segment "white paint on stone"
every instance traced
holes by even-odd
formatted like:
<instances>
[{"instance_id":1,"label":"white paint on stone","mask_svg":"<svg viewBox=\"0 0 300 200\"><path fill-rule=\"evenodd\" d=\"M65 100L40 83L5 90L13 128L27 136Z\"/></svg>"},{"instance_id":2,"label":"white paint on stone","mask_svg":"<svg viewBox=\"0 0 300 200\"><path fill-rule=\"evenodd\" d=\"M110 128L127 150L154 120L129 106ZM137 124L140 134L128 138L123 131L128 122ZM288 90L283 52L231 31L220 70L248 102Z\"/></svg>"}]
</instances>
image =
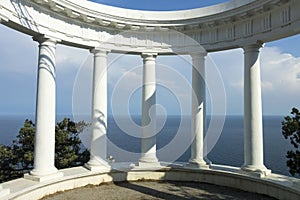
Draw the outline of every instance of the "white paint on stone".
<instances>
[{"instance_id":1,"label":"white paint on stone","mask_svg":"<svg viewBox=\"0 0 300 200\"><path fill-rule=\"evenodd\" d=\"M116 165L114 167L109 173L94 172L82 167L78 167L61 170L59 171L65 175L63 177L42 182L37 182L24 179L23 178L4 183L1 185L5 188L11 188L11 193L0 199L13 199L18 200L29 199L33 200L42 198L44 196L55 193L90 185L97 185L114 181L116 182L125 181L139 181L155 180L159 181L163 180L174 181L190 181L202 183L207 183L229 187L251 192L268 195L275 198L284 200L299 199L300 195L300 185L297 183L300 181L295 178L274 174L272 174L264 178L254 177L244 174L239 174L239 168L218 165L214 165L209 169L200 169L185 167L180 163L171 165L168 163L164 163L164 166L159 170L153 172L153 167L148 168L137 168L133 170L130 168L124 168L126 163L121 163L120 166Z\"/></svg>"},{"instance_id":2,"label":"white paint on stone","mask_svg":"<svg viewBox=\"0 0 300 200\"><path fill-rule=\"evenodd\" d=\"M40 37L41 38L34 38L40 43L39 48L38 75L37 89L36 112L36 130L34 144L34 164L33 169L28 177L32 176L34 177L51 176L58 172L54 165L55 145L55 136L56 94L56 90L55 57L55 53L56 45L57 41L50 38Z\"/></svg>"},{"instance_id":3,"label":"white paint on stone","mask_svg":"<svg viewBox=\"0 0 300 200\"><path fill-rule=\"evenodd\" d=\"M263 152L263 137L262 114L261 84L260 69L259 50L263 44L252 44L244 47L244 110L244 164L242 167L243 170L257 173L267 175L271 173L271 171L266 169L264 165Z\"/></svg>"},{"instance_id":4,"label":"white paint on stone","mask_svg":"<svg viewBox=\"0 0 300 200\"><path fill-rule=\"evenodd\" d=\"M87 168L91 170L109 171L110 167L106 159L107 155L107 135L106 137L107 131L107 57L108 51L100 49L95 49L91 51L94 55L93 80L92 103L92 129L91 127L92 133L90 155L90 159L86 166Z\"/></svg>"},{"instance_id":5,"label":"white paint on stone","mask_svg":"<svg viewBox=\"0 0 300 200\"><path fill-rule=\"evenodd\" d=\"M114 180L162 179L166 180L201 181L243 189L247 191L263 193L281 199L295 199L299 197L299 185L287 177L271 174L269 170L265 168L263 161L263 143L260 72L259 61L259 43L272 41L300 33L300 4L298 0L285 1L281 0L267 0L263 1L247 0L233 0L229 2L213 6L190 10L163 12L130 10L121 8L116 8L82 0L58 0L52 1L46 0L22 1L2 0L0 4L0 23L35 37L40 43L38 74L34 168L24 179L20 179L3 184L5 189L0 189L0 195L10 198L23 199L29 198L36 199L48 194L89 184L97 184ZM155 135L151 137L142 139L142 154L139 171L129 171L125 178L123 173L113 172L117 175L106 174L111 168L105 161L106 155L107 108L107 60L106 56L107 50L112 52L142 54L144 59L143 124L147 125L149 121L149 112L156 118L155 105L155 56L161 54L167 55L174 54L188 54L195 53L187 36L200 43L207 52L243 47L245 52L245 100L245 160L242 170L225 167L218 167L214 169L196 169L189 167L177 169L173 169L168 173L169 168L161 172L147 171L146 163L151 163L151 169L157 164ZM93 93L93 126L91 150L92 154L91 159L86 165L89 170L82 168L74 168L58 172L54 165L55 91L55 51L56 43L61 43L77 47L95 50ZM205 99L204 83L196 83L200 78L193 75L196 81L193 85L198 101L197 106L193 107L194 132L196 136L194 141L191 162L206 166L203 156L203 138L205 115ZM148 136L156 133L155 118L149 125L144 128L143 135ZM199 59L193 59L195 66L204 71L204 57Z\"/></svg>"},{"instance_id":6,"label":"white paint on stone","mask_svg":"<svg viewBox=\"0 0 300 200\"><path fill-rule=\"evenodd\" d=\"M191 121L192 129L192 134L194 138L191 147L191 157L188 165L203 168L208 168L209 166L204 159L204 139L206 115L206 95L205 72L205 58L207 54L206 52L196 54L192 54L192 65L193 63L192 70L192 118L191 116L192 122Z\"/></svg>"},{"instance_id":7,"label":"white paint on stone","mask_svg":"<svg viewBox=\"0 0 300 200\"><path fill-rule=\"evenodd\" d=\"M154 165L152 164L158 165L158 160L156 154L156 132L157 134L156 125L156 69L155 71L156 65L156 54L149 53L145 54L142 54L143 62L143 74L142 97L142 127L141 150L141 157L139 161L139 165L141 166L149 164Z\"/></svg>"}]
</instances>

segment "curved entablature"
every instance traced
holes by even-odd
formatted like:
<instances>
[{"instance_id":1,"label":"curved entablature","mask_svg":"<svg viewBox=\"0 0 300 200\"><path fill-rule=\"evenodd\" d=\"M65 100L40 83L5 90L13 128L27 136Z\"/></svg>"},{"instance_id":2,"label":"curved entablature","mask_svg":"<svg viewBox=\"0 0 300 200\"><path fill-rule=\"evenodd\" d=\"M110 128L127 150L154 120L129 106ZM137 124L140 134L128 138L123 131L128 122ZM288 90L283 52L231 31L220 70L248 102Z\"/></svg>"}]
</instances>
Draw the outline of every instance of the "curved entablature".
<instances>
[{"instance_id":1,"label":"curved entablature","mask_svg":"<svg viewBox=\"0 0 300 200\"><path fill-rule=\"evenodd\" d=\"M0 7L0 22L7 26L30 35L39 43L36 113L36 126L33 170L22 179L5 183L0 185L0 198L5 197L17 199L40 198L47 194L90 184L100 184L106 177L108 182L116 180L121 181L131 181L152 179L163 180L197 181L229 186L272 196L281 199L299 199L299 180L273 174L264 166L261 90L259 51L263 43L296 34L300 32L300 0L255 0L234 1L210 7L183 11L162 12L136 11L110 7L82 0L78 3L73 0L1 0ZM207 51L215 51L243 46L244 54L244 124L244 164L239 168L214 165L204 160L206 145L204 137L206 113L206 88L210 88L205 79L205 59ZM93 56L92 107L92 123L90 151L90 160L82 167L58 171L54 165L55 151L55 106L56 102L55 57L55 48L58 43L90 49ZM149 122L149 117L156 116L156 111L150 112L156 103L156 57L160 54L190 54L192 58L192 73L191 130L193 141L184 135L189 140L186 144L191 146L191 155L189 163L173 164L160 162L157 157L156 138L152 137L158 127ZM108 52L134 53L142 55L143 64L142 119L141 156L137 163L114 163L107 159L106 144L107 124ZM221 115L226 109L226 97L218 93L218 99L225 103ZM211 92L211 105L217 105L213 97ZM214 127L214 120L210 120L210 126ZM220 134L224 123L221 119Z\"/></svg>"},{"instance_id":2,"label":"curved entablature","mask_svg":"<svg viewBox=\"0 0 300 200\"><path fill-rule=\"evenodd\" d=\"M211 21L211 19L206 19L206 16L210 18L214 15L221 14L228 12L228 16L240 13L244 16L244 12L252 8L252 5L255 0L232 0L232 1L202 8L186 10L172 11L146 11L136 10L114 7L83 0L79 1L69 0L54 0L50 1L46 0L33 0L40 5L46 6L55 11L61 12L67 15L84 20L89 19L89 22L97 22L101 25L106 25L101 23L102 20L108 23L120 23L120 28L130 28L131 25L151 27L152 26L170 27L190 24L199 23L198 19L203 17L203 24L207 21ZM257 1L255 4L256 11L262 8ZM266 1L261 1L263 5L269 4ZM231 13L237 8L239 8L236 13ZM274 4L274 1L268 1Z\"/></svg>"},{"instance_id":3,"label":"curved entablature","mask_svg":"<svg viewBox=\"0 0 300 200\"><path fill-rule=\"evenodd\" d=\"M64 44L90 49L95 47L102 46L115 52L138 52L153 51L160 54L189 53L191 45L196 41L208 51L214 51L235 48L258 42L266 42L289 36L300 32L299 22L300 18L300 3L296 0L234 0L222 4L196 9L176 11L142 11L119 8L103 5L83 0L79 1L69 0L3 0L0 6L0 18L3 24L33 36L42 35L53 38Z\"/></svg>"}]
</instances>

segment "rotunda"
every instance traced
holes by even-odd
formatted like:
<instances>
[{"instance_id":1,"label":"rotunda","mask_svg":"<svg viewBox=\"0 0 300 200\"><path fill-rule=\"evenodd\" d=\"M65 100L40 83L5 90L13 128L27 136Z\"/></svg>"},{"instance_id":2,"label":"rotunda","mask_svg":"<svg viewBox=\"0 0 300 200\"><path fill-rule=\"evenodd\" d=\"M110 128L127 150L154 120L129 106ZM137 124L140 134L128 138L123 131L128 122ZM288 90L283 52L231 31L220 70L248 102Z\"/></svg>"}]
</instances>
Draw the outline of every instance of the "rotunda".
<instances>
[{"instance_id":1,"label":"rotunda","mask_svg":"<svg viewBox=\"0 0 300 200\"><path fill-rule=\"evenodd\" d=\"M264 43L295 35L300 32L300 2L296 0L234 0L224 3L196 9L173 11L150 11L132 10L104 5L84 0L2 0L0 4L0 20L2 24L32 37L39 47L37 96L36 105L36 128L34 152L34 169L23 178L1 184L0 197L4 199L37 199L46 195L91 184L95 185L105 182L118 181L159 180L195 181L227 186L274 197L280 199L300 199L300 184L298 179L272 173L264 164L260 66L259 53ZM205 146L204 142L206 114L206 103L205 60L207 53L236 48L243 48L244 55L244 164L238 168L208 163L204 156ZM55 58L57 44L61 44L90 50L94 60L93 67L92 121L91 156L89 162L83 167L58 170L54 167L55 144L55 107L56 103ZM141 155L135 166L118 163L113 165L106 160L107 106L107 56L111 53L131 54L140 55L143 62L142 126ZM189 55L192 59L192 134L191 157L188 163L166 163L157 159L155 130L157 126L150 117L156 117L155 107L156 101L156 58L165 55Z\"/></svg>"}]
</instances>

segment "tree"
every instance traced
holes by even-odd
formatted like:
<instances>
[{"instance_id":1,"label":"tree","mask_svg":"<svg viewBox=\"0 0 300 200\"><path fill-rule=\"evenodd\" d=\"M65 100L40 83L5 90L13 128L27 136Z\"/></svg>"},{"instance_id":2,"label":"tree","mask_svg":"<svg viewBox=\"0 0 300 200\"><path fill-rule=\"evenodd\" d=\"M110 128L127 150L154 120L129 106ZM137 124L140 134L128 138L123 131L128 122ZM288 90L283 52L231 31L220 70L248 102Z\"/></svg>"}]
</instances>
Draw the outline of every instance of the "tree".
<instances>
[{"instance_id":1,"label":"tree","mask_svg":"<svg viewBox=\"0 0 300 200\"><path fill-rule=\"evenodd\" d=\"M26 119L24 123L24 125L20 130L16 140L13 141L12 151L15 156L15 158L12 163L17 167L14 168L18 168L24 173L26 173L30 171L33 167L33 163L34 155L33 150L34 152L34 142L35 126L31 120Z\"/></svg>"},{"instance_id":2,"label":"tree","mask_svg":"<svg viewBox=\"0 0 300 200\"><path fill-rule=\"evenodd\" d=\"M300 175L300 153L299 149L300 143L300 114L298 109L297 108L293 108L291 113L292 117L288 116L285 117L283 122L282 123L282 133L285 138L285 139L289 139L293 149L288 151L286 157L287 157L287 161L286 163L289 168L289 171L292 176Z\"/></svg>"},{"instance_id":3,"label":"tree","mask_svg":"<svg viewBox=\"0 0 300 200\"><path fill-rule=\"evenodd\" d=\"M66 118L61 121L62 122L57 123L55 130L56 134L55 141L55 166L59 169L78 166L82 165L87 162L89 158L89 154L87 150L81 151L81 141L79 137L79 135L87 125L86 123L81 121L81 122L76 123Z\"/></svg>"},{"instance_id":4,"label":"tree","mask_svg":"<svg viewBox=\"0 0 300 200\"><path fill-rule=\"evenodd\" d=\"M32 121L25 119L24 126L20 129L19 133L11 146L0 145L0 157L1 161L0 172L1 173L0 177L0 181L2 182L21 177L25 173L29 172L32 168L33 164L34 134L35 130L34 125Z\"/></svg>"},{"instance_id":5,"label":"tree","mask_svg":"<svg viewBox=\"0 0 300 200\"><path fill-rule=\"evenodd\" d=\"M0 182L4 182L12 179L17 178L21 176L21 172L17 170L14 169L16 169L14 165L13 166L12 161L16 159L16 157L13 153L12 148L8 146L0 145Z\"/></svg>"},{"instance_id":6,"label":"tree","mask_svg":"<svg viewBox=\"0 0 300 200\"><path fill-rule=\"evenodd\" d=\"M22 177L23 174L28 172L33 169L34 151L34 142L35 126L31 120L25 119L24 126L20 129L19 133L11 146L0 145L0 182L8 181L15 178ZM55 166L59 169L77 166L81 166L88 161L90 155L88 150L82 147L82 143L78 135L89 125L83 121L76 123L65 117L62 121L57 123L55 129Z\"/></svg>"}]
</instances>

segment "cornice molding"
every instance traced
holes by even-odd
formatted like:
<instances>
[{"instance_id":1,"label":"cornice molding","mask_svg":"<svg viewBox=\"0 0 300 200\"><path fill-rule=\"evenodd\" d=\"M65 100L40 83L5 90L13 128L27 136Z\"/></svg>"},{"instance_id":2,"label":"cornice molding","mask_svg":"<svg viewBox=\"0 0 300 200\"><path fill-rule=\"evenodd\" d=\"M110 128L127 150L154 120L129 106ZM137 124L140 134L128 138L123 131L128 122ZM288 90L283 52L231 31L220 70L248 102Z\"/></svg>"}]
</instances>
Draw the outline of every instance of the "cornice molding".
<instances>
[{"instance_id":1,"label":"cornice molding","mask_svg":"<svg viewBox=\"0 0 300 200\"><path fill-rule=\"evenodd\" d=\"M248 44L252 44L258 41L267 42L300 33L300 2L296 0L233 0L227 3L203 8L181 11L162 12L130 10L101 5L92 2L81 0L30 0L2 0L0 4L0 22L17 30L33 36L46 35L52 38L56 38L60 43L81 48L91 49L99 47L111 50L113 52L156 52L160 54L188 54L192 52L196 52L199 47L205 48L208 52L242 47ZM112 11L121 11L113 16ZM105 10L97 11L100 8L108 8ZM171 16L178 16L171 21ZM200 10L204 12L199 14Z\"/></svg>"}]
</instances>

